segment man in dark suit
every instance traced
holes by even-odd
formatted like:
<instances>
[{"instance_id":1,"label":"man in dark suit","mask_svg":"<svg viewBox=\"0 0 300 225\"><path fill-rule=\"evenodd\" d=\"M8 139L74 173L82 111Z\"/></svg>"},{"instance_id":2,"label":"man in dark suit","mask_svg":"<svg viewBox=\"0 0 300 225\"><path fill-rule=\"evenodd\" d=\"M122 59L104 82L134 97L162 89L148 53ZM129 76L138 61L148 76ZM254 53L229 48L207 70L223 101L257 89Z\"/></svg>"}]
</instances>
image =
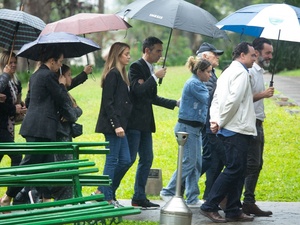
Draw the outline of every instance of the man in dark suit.
<instances>
[{"instance_id":1,"label":"man in dark suit","mask_svg":"<svg viewBox=\"0 0 300 225\"><path fill-rule=\"evenodd\" d=\"M132 200L132 205L146 208L159 207L159 205L151 202L146 198L145 188L150 169L152 165L153 157L152 135L155 131L155 123L152 104L170 109L174 109L179 103L175 100L168 99L157 96L157 80L164 77L166 73L166 68L162 68L154 72L152 64L157 62L161 58L163 49L162 45L162 41L155 37L147 37L143 43L143 57L132 63L129 70L129 78L132 92L133 108L129 121L127 135L131 155L132 165L135 161L138 152L140 158L137 169L134 190L134 194Z\"/></svg>"}]
</instances>

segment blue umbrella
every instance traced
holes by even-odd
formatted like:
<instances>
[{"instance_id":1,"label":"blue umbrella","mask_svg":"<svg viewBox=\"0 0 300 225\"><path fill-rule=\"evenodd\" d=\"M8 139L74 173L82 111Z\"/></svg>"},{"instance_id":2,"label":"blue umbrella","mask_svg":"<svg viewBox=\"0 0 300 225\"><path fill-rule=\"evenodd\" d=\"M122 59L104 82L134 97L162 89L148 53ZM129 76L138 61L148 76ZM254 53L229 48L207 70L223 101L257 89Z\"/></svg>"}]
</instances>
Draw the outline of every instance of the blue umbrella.
<instances>
[{"instance_id":1,"label":"blue umbrella","mask_svg":"<svg viewBox=\"0 0 300 225\"><path fill-rule=\"evenodd\" d=\"M289 41L300 42L300 8L286 4L282 3L283 4L261 4L251 5L238 10L220 21L215 25L222 30L226 30L231 31L242 34L257 37L264 37L269 39Z\"/></svg>"},{"instance_id":2,"label":"blue umbrella","mask_svg":"<svg viewBox=\"0 0 300 225\"><path fill-rule=\"evenodd\" d=\"M46 46L53 45L59 45L63 52L65 58L70 58L79 57L86 54L100 49L100 46L91 40L86 38L77 36L73 34L62 32L53 32L39 37L34 41L26 44L21 48L17 55L25 58L37 61L41 60L40 59L41 54Z\"/></svg>"},{"instance_id":3,"label":"blue umbrella","mask_svg":"<svg viewBox=\"0 0 300 225\"><path fill-rule=\"evenodd\" d=\"M300 8L290 5L284 3L280 4L261 4L251 5L238 10L220 21L215 25L222 30L226 30L238 33L242 35L247 35L257 37L262 37L270 39L277 40L277 45L275 55L278 50L278 46L279 40L296 42L300 42ZM273 81L274 71L273 71L270 83L270 86L273 86ZM274 58L276 59L276 54Z\"/></svg>"}]
</instances>

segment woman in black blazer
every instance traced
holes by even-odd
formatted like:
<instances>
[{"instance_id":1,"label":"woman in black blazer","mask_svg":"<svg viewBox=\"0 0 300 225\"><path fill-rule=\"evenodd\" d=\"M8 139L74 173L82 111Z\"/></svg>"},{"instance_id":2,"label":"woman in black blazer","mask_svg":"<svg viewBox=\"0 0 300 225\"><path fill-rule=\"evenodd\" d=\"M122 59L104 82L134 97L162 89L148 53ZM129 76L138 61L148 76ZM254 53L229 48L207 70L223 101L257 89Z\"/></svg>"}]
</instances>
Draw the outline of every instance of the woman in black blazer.
<instances>
[{"instance_id":1,"label":"woman in black blazer","mask_svg":"<svg viewBox=\"0 0 300 225\"><path fill-rule=\"evenodd\" d=\"M15 132L15 118L19 115L24 115L26 112L26 107L23 107L23 103L21 99L22 88L21 83L18 79L16 74L17 64L17 58L14 52L10 57L10 51L5 51L1 53L0 60L0 67L3 73L0 76L2 81L6 81L1 84L1 93L5 95L6 99L2 102L0 102L0 142L14 142ZM11 159L11 166L18 166L22 159L22 154L8 154ZM2 159L4 155L0 155L0 162Z\"/></svg>"},{"instance_id":2,"label":"woman in black blazer","mask_svg":"<svg viewBox=\"0 0 300 225\"><path fill-rule=\"evenodd\" d=\"M61 107L65 107L65 103L69 97L65 86L66 80L61 80L62 84L58 82L58 77L56 73L61 66L64 58L63 53L60 47L56 45L50 45L45 47L43 52L40 52L42 64L34 74L30 77L28 94L27 95L27 110L26 115L21 125L20 134L25 138L27 142L45 142L56 141L56 135L59 118L58 109ZM21 162L20 165L24 165L37 163L52 162L54 161L54 154L34 154L32 155L26 155ZM1 200L1 206L9 205L12 198L15 197L22 187L13 187L9 189ZM43 196L43 201L49 201L51 197L51 192L46 188L41 188L41 192ZM62 115L67 119L73 115L67 114Z\"/></svg>"},{"instance_id":3,"label":"woman in black blazer","mask_svg":"<svg viewBox=\"0 0 300 225\"><path fill-rule=\"evenodd\" d=\"M129 166L131 162L129 149L127 139L125 132L132 106L129 94L129 82L125 67L129 63L130 57L130 47L125 43L117 42L112 45L105 65L101 82L102 92L102 98L100 110L96 127L96 132L104 134L106 141L109 141L109 146L110 152L106 157L106 161L103 173L111 178L112 182L112 187L105 187L99 186L95 193L104 193L105 199L116 207L120 206L115 197L116 187L118 187L123 177L124 176L119 176L120 172L118 171L126 170Z\"/></svg>"}]
</instances>

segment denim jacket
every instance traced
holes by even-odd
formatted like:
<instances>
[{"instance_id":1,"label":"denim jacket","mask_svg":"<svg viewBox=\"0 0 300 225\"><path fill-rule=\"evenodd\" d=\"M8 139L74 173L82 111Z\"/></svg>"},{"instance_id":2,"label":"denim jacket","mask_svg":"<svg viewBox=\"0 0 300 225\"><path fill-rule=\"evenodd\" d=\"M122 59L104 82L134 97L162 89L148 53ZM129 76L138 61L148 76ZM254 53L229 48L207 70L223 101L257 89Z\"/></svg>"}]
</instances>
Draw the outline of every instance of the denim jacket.
<instances>
[{"instance_id":1,"label":"denim jacket","mask_svg":"<svg viewBox=\"0 0 300 225\"><path fill-rule=\"evenodd\" d=\"M208 104L209 92L205 84L194 74L193 73L192 77L187 80L184 86L180 103L179 114L178 118L186 120L200 122L204 124L205 124L208 110Z\"/></svg>"}]
</instances>

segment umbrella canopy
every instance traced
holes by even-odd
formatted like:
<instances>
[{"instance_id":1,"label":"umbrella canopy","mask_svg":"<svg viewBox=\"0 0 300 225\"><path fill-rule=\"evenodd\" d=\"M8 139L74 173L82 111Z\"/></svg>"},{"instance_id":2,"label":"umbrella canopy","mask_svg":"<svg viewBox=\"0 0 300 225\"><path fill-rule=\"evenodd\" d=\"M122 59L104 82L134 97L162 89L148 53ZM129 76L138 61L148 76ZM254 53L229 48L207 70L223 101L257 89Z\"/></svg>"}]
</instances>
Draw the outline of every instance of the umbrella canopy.
<instances>
[{"instance_id":1,"label":"umbrella canopy","mask_svg":"<svg viewBox=\"0 0 300 225\"><path fill-rule=\"evenodd\" d=\"M129 24L120 17L118 15L112 14L85 13L80 13L73 16L51 23L47 24L41 33L41 35L53 32L61 32L61 31L70 33L78 35L80 34L84 34L105 31L110 31L123 29L127 29L132 26Z\"/></svg>"},{"instance_id":2,"label":"umbrella canopy","mask_svg":"<svg viewBox=\"0 0 300 225\"><path fill-rule=\"evenodd\" d=\"M190 32L201 34L209 37L218 38L228 38L225 32L220 31L215 25L217 21L215 17L205 10L197 6L183 0L151 0L153 1L145 0L137 0L125 7L120 11L116 13L122 17L126 17L156 24L171 28L171 30L168 41L164 60L163 65L164 67L169 45L173 29L177 29Z\"/></svg>"},{"instance_id":3,"label":"umbrella canopy","mask_svg":"<svg viewBox=\"0 0 300 225\"><path fill-rule=\"evenodd\" d=\"M228 38L224 32L221 32L213 26L218 22L215 17L205 10L197 6L183 0L174 0L170 1L166 0L137 0L125 7L120 11L116 13L122 17L126 17L156 24L175 29L196 33L215 38Z\"/></svg>"},{"instance_id":4,"label":"umbrella canopy","mask_svg":"<svg viewBox=\"0 0 300 225\"><path fill-rule=\"evenodd\" d=\"M277 47L275 53L275 55L278 50L278 46L279 40L289 41L296 42L300 42L300 8L283 3L281 4L261 4L251 5L238 10L220 21L215 25L223 30L232 31L238 33L256 37L262 37L270 39L277 40ZM270 86L273 86L274 71L273 71L270 82Z\"/></svg>"},{"instance_id":5,"label":"umbrella canopy","mask_svg":"<svg viewBox=\"0 0 300 225\"><path fill-rule=\"evenodd\" d=\"M269 39L289 41L300 42L300 8L286 4L282 3L283 4L259 4L248 6L238 10L220 21L215 25L222 30L226 30L231 31L238 33L256 37L264 37Z\"/></svg>"},{"instance_id":6,"label":"umbrella canopy","mask_svg":"<svg viewBox=\"0 0 300 225\"><path fill-rule=\"evenodd\" d=\"M26 43L34 41L39 35L42 29L47 25L39 18L22 11L11 10L7 9L0 9L0 46L8 50L18 50Z\"/></svg>"},{"instance_id":7,"label":"umbrella canopy","mask_svg":"<svg viewBox=\"0 0 300 225\"><path fill-rule=\"evenodd\" d=\"M54 32L45 35L39 36L35 41L25 44L20 50L17 55L26 58L37 61L39 61L41 53L46 46L53 45L60 45L64 55L64 58L68 58L79 57L86 54L100 49L100 46L91 40L83 37L76 36L76 35L64 32Z\"/></svg>"}]
</instances>

